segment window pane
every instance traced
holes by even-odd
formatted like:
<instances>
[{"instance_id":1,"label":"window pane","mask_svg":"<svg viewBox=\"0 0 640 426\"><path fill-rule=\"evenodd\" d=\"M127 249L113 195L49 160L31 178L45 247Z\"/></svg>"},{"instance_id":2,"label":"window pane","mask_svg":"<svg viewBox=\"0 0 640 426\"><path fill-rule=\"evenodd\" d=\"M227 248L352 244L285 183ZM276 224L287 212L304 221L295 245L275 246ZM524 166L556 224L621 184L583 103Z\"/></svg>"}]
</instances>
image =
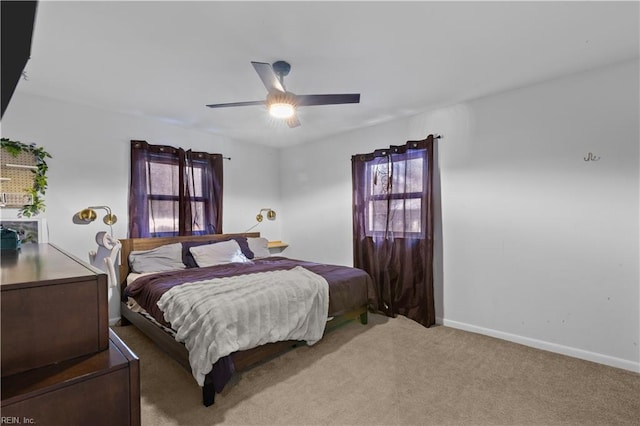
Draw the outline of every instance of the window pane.
<instances>
[{"instance_id":1,"label":"window pane","mask_svg":"<svg viewBox=\"0 0 640 426\"><path fill-rule=\"evenodd\" d=\"M388 193L389 176L388 169L388 165L386 159L379 159L367 165L368 193L371 195L382 195Z\"/></svg>"},{"instance_id":2,"label":"window pane","mask_svg":"<svg viewBox=\"0 0 640 426\"><path fill-rule=\"evenodd\" d=\"M178 169L177 165L155 162L150 162L149 166L148 193L155 195L165 195L178 196L178 188L179 184L178 175Z\"/></svg>"},{"instance_id":3,"label":"window pane","mask_svg":"<svg viewBox=\"0 0 640 426\"><path fill-rule=\"evenodd\" d=\"M178 211L178 201L156 200L150 200L149 217L149 229L151 233L164 232L177 232L179 228L178 221L179 214Z\"/></svg>"},{"instance_id":4,"label":"window pane","mask_svg":"<svg viewBox=\"0 0 640 426\"><path fill-rule=\"evenodd\" d=\"M387 225L387 215L389 219L388 223L389 231L400 234L409 233L422 233L421 220L421 200L416 198L410 198L408 199L378 200L371 200L368 205L368 223L367 227L370 233L385 232Z\"/></svg>"},{"instance_id":5,"label":"window pane","mask_svg":"<svg viewBox=\"0 0 640 426\"><path fill-rule=\"evenodd\" d=\"M193 167L193 181L191 184L193 187L193 195L197 197L203 197L203 169L200 167Z\"/></svg>"},{"instance_id":6,"label":"window pane","mask_svg":"<svg viewBox=\"0 0 640 426\"><path fill-rule=\"evenodd\" d=\"M206 224L204 220L205 216L204 217L205 202L192 202L191 206L192 210L193 223L192 224L192 231L206 231Z\"/></svg>"},{"instance_id":7,"label":"window pane","mask_svg":"<svg viewBox=\"0 0 640 426\"><path fill-rule=\"evenodd\" d=\"M404 161L393 161L393 175L394 179L392 190L393 194L409 193L422 192L423 174L423 158L415 158Z\"/></svg>"},{"instance_id":8,"label":"window pane","mask_svg":"<svg viewBox=\"0 0 640 426\"><path fill-rule=\"evenodd\" d=\"M377 200L375 201L370 201L368 209L368 218L369 222L367 227L369 231L376 232L381 232L385 231L386 227L387 207L387 200Z\"/></svg>"},{"instance_id":9,"label":"window pane","mask_svg":"<svg viewBox=\"0 0 640 426\"><path fill-rule=\"evenodd\" d=\"M400 200L391 200L390 224L390 228L393 232L402 233L417 233L421 232L421 199L402 199Z\"/></svg>"}]
</instances>

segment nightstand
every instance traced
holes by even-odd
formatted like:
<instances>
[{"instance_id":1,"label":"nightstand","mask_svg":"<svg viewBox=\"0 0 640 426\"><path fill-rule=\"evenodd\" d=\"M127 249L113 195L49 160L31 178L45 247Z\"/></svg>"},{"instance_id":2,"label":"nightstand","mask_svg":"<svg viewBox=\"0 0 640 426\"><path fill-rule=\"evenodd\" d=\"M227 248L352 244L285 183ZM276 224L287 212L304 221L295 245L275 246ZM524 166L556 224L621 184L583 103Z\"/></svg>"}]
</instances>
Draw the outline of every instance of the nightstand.
<instances>
[{"instance_id":1,"label":"nightstand","mask_svg":"<svg viewBox=\"0 0 640 426\"><path fill-rule=\"evenodd\" d=\"M283 242L279 240L274 240L276 241L269 241L267 247L272 254L279 253L281 252L288 247L288 244L284 243Z\"/></svg>"}]
</instances>

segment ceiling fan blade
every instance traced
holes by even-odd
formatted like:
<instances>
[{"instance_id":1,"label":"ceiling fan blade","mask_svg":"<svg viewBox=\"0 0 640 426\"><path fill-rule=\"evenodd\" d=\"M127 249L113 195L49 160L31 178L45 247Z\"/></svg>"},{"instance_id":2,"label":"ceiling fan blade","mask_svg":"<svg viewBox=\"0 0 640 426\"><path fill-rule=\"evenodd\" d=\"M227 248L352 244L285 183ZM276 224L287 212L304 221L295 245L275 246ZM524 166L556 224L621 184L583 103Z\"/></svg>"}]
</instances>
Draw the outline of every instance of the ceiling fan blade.
<instances>
[{"instance_id":1,"label":"ceiling fan blade","mask_svg":"<svg viewBox=\"0 0 640 426\"><path fill-rule=\"evenodd\" d=\"M296 95L296 105L301 106L325 105L332 104L336 104L359 103L360 99L360 94L328 94L324 95Z\"/></svg>"},{"instance_id":2,"label":"ceiling fan blade","mask_svg":"<svg viewBox=\"0 0 640 426\"><path fill-rule=\"evenodd\" d=\"M231 107L242 106L261 105L265 105L265 101L248 101L244 102L225 103L219 104L213 104L205 105L208 107L212 108Z\"/></svg>"},{"instance_id":3,"label":"ceiling fan blade","mask_svg":"<svg viewBox=\"0 0 640 426\"><path fill-rule=\"evenodd\" d=\"M296 115L295 115L290 118L286 120L288 126L291 128L299 127L301 124Z\"/></svg>"},{"instance_id":4,"label":"ceiling fan blade","mask_svg":"<svg viewBox=\"0 0 640 426\"><path fill-rule=\"evenodd\" d=\"M275 73L271 65L267 63L257 62L251 61L252 64L269 93L276 91L285 93L285 89Z\"/></svg>"}]
</instances>

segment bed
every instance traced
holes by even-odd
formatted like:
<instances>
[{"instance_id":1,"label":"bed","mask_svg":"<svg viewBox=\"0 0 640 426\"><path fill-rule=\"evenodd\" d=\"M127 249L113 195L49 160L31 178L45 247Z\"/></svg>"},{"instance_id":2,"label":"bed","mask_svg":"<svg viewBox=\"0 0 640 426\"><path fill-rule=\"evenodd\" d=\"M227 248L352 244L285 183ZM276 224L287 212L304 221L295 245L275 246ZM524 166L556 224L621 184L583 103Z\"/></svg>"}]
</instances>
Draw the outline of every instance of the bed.
<instances>
[{"instance_id":1,"label":"bed","mask_svg":"<svg viewBox=\"0 0 640 426\"><path fill-rule=\"evenodd\" d=\"M357 320L366 325L368 308L374 303L371 278L364 271L354 268L292 259L269 254L265 240L256 232L237 234L221 234L179 237L121 239L122 251L120 271L122 325L133 324L193 375L202 389L203 405L210 406L234 373L245 370L262 361L292 348L306 341L311 344L320 339L323 333L348 321ZM278 323L265 335L259 335L264 319ZM262 293L268 293L277 300L270 302L262 302ZM225 297L239 289L248 289L241 296ZM214 349L219 347L231 353L218 357ZM276 303L277 309L269 311L263 303ZM281 286L284 292L297 291L293 296L278 292ZM228 250L233 250L239 257L229 258ZM240 317L252 324L240 326ZM212 339L211 343L203 343L203 336ZM228 337L230 328L236 335ZM217 321L228 322L219 327Z\"/></svg>"}]
</instances>

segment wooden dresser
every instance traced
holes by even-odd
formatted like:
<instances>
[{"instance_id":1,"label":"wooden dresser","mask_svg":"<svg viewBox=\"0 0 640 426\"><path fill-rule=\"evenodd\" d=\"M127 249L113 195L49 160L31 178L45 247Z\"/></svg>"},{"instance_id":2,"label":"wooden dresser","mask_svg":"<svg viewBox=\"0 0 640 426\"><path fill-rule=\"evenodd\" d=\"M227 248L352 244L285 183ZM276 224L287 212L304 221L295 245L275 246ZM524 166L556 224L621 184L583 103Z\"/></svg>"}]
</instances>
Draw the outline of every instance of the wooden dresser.
<instances>
[{"instance_id":1,"label":"wooden dresser","mask_svg":"<svg viewBox=\"0 0 640 426\"><path fill-rule=\"evenodd\" d=\"M107 275L50 244L26 244L17 252L1 250L0 310L1 330L1 405L3 418L15 418L24 423L49 424L140 425L139 368L138 357L108 328Z\"/></svg>"}]
</instances>

